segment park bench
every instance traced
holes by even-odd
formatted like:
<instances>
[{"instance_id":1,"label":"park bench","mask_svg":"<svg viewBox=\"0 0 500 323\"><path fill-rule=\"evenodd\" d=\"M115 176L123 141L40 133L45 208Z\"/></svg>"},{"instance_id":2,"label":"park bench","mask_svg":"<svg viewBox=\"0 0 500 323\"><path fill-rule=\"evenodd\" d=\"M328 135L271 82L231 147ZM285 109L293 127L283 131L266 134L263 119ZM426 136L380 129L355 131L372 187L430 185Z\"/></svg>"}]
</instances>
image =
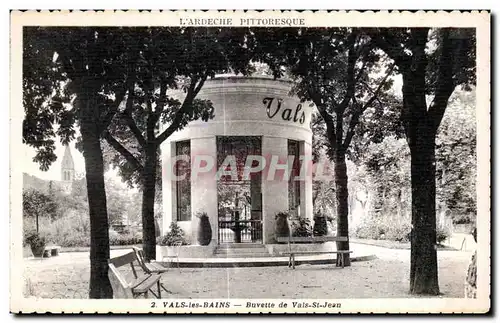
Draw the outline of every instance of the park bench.
<instances>
[{"instance_id":1,"label":"park bench","mask_svg":"<svg viewBox=\"0 0 500 323\"><path fill-rule=\"evenodd\" d=\"M288 243L288 252L282 252L281 254L289 256L288 266L295 270L295 256L298 255L328 254L336 254L338 259L337 264L344 268L345 255L353 252L349 250L342 250L320 251L303 251L293 250L292 245L296 243L316 243L332 241L348 241L347 237L332 236L302 237L293 237L290 236L286 237L276 237L277 242L282 243Z\"/></svg>"},{"instance_id":2,"label":"park bench","mask_svg":"<svg viewBox=\"0 0 500 323\"><path fill-rule=\"evenodd\" d=\"M132 247L133 250L136 256L136 258L139 264L145 273L150 274L161 274L169 270L157 262L146 262L144 255L144 251L141 249L137 247ZM171 293L160 281L159 283L161 288L167 292L167 293Z\"/></svg>"},{"instance_id":3,"label":"park bench","mask_svg":"<svg viewBox=\"0 0 500 323\"><path fill-rule=\"evenodd\" d=\"M150 291L156 298L161 298L161 282L160 284L161 275L157 273L145 273L138 275L135 264L138 260L135 252L133 251L124 255L113 258L109 260L109 270L108 275L113 289L114 297L117 298L136 298L142 295L147 299ZM130 265L132 274L133 275L131 279L127 279L129 275L125 275L118 269L128 265ZM153 290L156 286L158 290L156 294ZM137 265L140 269L140 265L138 262Z\"/></svg>"},{"instance_id":4,"label":"park bench","mask_svg":"<svg viewBox=\"0 0 500 323\"><path fill-rule=\"evenodd\" d=\"M59 256L59 251L61 248L60 246L52 245L51 246L47 246L44 248L43 257Z\"/></svg>"}]
</instances>

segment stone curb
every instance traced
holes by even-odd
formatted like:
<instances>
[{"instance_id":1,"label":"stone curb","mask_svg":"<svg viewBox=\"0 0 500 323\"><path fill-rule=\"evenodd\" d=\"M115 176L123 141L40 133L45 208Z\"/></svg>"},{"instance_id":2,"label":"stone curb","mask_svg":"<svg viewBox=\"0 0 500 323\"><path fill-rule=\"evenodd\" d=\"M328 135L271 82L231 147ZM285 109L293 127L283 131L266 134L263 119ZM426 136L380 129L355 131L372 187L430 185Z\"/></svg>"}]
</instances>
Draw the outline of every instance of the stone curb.
<instances>
[{"instance_id":1,"label":"stone curb","mask_svg":"<svg viewBox=\"0 0 500 323\"><path fill-rule=\"evenodd\" d=\"M271 259L264 261L260 260L254 261L238 261L237 258L231 258L236 260L232 262L224 261L213 261L214 258L210 258L211 261L195 261L183 262L181 258L179 261L179 267L184 268L223 268L246 267L255 267L278 266L288 266L288 260L277 260L272 257L268 257ZM313 259L309 260L295 260L295 266L299 265L308 264L313 265L332 264L332 259ZM365 256L351 257L351 262L355 262L368 261L376 259L378 258L374 255L367 255ZM177 265L176 263L162 262L158 262L158 263L168 268L174 269ZM224 259L232 259L230 258L221 258Z\"/></svg>"}]
</instances>

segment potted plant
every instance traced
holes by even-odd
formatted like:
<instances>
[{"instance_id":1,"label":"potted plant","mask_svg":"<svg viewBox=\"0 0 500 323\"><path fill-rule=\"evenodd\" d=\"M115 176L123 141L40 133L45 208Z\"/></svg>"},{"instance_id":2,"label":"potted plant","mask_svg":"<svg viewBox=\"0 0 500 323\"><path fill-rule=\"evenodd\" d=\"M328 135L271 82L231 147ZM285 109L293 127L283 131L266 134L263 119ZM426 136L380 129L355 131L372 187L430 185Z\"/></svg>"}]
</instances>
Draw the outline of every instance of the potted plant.
<instances>
[{"instance_id":1,"label":"potted plant","mask_svg":"<svg viewBox=\"0 0 500 323\"><path fill-rule=\"evenodd\" d=\"M292 236L295 237L311 237L313 232L310 224L310 220L306 218L301 217L297 217L293 220L292 224L292 228L293 228L292 232Z\"/></svg>"},{"instance_id":2,"label":"potted plant","mask_svg":"<svg viewBox=\"0 0 500 323\"><path fill-rule=\"evenodd\" d=\"M199 219L198 229L197 236L198 243L203 246L206 246L210 244L212 237L212 231L210 223L208 216L206 212L198 212L196 215Z\"/></svg>"},{"instance_id":3,"label":"potted plant","mask_svg":"<svg viewBox=\"0 0 500 323\"><path fill-rule=\"evenodd\" d=\"M319 212L318 211L314 217L313 235L316 236L326 236L328 232L327 221L326 217L321 213Z\"/></svg>"},{"instance_id":4,"label":"potted plant","mask_svg":"<svg viewBox=\"0 0 500 323\"><path fill-rule=\"evenodd\" d=\"M45 237L34 230L33 232L28 233L26 237L25 238L26 243L30 245L32 253L33 253L34 257L43 257L43 255L46 245L47 242Z\"/></svg>"},{"instance_id":5,"label":"potted plant","mask_svg":"<svg viewBox=\"0 0 500 323\"><path fill-rule=\"evenodd\" d=\"M187 243L185 238L185 234L181 227L175 222L172 222L170 225L169 230L166 235L159 237L157 243L161 246L166 246L167 256L175 256L175 251L173 246L177 244L186 245Z\"/></svg>"},{"instance_id":6,"label":"potted plant","mask_svg":"<svg viewBox=\"0 0 500 323\"><path fill-rule=\"evenodd\" d=\"M280 212L276 214L275 219L276 220L275 225L275 236L278 237L289 237L290 235L290 229L288 221L289 213L287 212Z\"/></svg>"}]
</instances>

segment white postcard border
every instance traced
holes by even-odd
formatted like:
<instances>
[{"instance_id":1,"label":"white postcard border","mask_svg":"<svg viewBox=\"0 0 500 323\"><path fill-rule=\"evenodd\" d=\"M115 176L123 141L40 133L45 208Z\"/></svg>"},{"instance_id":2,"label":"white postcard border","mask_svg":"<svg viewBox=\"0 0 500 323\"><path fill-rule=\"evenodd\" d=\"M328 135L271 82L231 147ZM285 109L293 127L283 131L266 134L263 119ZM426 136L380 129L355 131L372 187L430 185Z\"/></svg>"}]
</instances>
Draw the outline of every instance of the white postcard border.
<instances>
[{"instance_id":1,"label":"white postcard border","mask_svg":"<svg viewBox=\"0 0 500 323\"><path fill-rule=\"evenodd\" d=\"M179 26L181 18L205 19L217 17L230 18L235 22L234 27L241 26L241 19L287 18L304 20L304 27L336 27L341 26L364 27L413 27L420 26L443 27L473 27L477 28L477 179L478 277L478 299L412 298L313 300L308 301L325 301L342 304L340 308L326 309L329 313L418 313L485 312L490 308L490 124L490 14L486 12L464 12L420 11L416 13L401 11L362 12L352 11L327 12L323 11L314 12L310 11L298 12L293 10L256 12L228 11L160 11L144 12L119 10L102 12L84 11L34 12L11 12L10 139L10 308L11 312L93 313L98 312L106 313L111 312L117 313L132 312L137 313L160 312L174 313L178 312L207 313L276 313L311 312L320 313L319 309L292 309L289 304L286 308L247 308L243 306L232 306L228 308L173 308L151 307L152 300L126 300L36 299L23 297L23 278L19 270L23 268L22 243L22 173L15 163L23 158L18 148L21 144L23 111L22 106L22 26L82 26L86 25L103 26ZM284 301L290 304L293 300L277 299L268 300L244 299L230 300L233 305L244 304L248 301L255 303L279 303ZM228 301L227 299L213 300L186 300L192 302Z\"/></svg>"}]
</instances>

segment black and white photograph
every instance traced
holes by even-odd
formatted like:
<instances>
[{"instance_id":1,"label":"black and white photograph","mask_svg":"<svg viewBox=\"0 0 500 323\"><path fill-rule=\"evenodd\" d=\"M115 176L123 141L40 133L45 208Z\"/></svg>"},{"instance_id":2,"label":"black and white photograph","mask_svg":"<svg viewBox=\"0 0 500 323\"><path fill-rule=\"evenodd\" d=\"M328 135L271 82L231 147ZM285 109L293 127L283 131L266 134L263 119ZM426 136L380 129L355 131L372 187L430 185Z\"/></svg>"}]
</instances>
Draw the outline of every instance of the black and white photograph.
<instances>
[{"instance_id":1,"label":"black and white photograph","mask_svg":"<svg viewBox=\"0 0 500 323\"><path fill-rule=\"evenodd\" d=\"M434 312L484 313L490 310L490 18L489 12L396 13L313 12L108 12L92 12L11 12L11 158L10 170L11 312L249 313Z\"/></svg>"}]
</instances>

